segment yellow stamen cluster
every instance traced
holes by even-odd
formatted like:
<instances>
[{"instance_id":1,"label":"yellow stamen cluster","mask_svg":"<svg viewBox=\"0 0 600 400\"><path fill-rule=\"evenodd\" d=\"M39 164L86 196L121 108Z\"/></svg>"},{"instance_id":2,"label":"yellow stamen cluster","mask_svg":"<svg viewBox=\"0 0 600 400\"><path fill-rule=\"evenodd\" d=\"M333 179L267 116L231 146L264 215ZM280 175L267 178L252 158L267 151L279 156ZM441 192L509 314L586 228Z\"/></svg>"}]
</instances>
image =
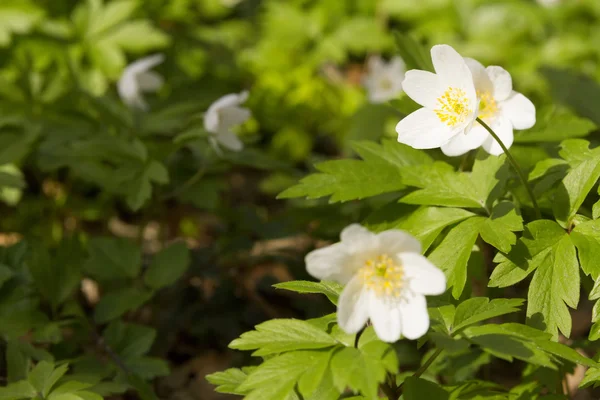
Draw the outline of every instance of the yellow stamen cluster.
<instances>
[{"instance_id":1,"label":"yellow stamen cluster","mask_svg":"<svg viewBox=\"0 0 600 400\"><path fill-rule=\"evenodd\" d=\"M457 88L449 87L442 96L437 99L438 107L434 111L437 116L442 122L451 127L453 127L460 123L464 122L472 112L469 108L469 101L464 90Z\"/></svg>"},{"instance_id":2,"label":"yellow stamen cluster","mask_svg":"<svg viewBox=\"0 0 600 400\"><path fill-rule=\"evenodd\" d=\"M484 121L489 120L494 118L498 110L497 104L493 96L490 92L483 92L477 91L477 95L480 100L479 108L478 117L484 120Z\"/></svg>"},{"instance_id":3,"label":"yellow stamen cluster","mask_svg":"<svg viewBox=\"0 0 600 400\"><path fill-rule=\"evenodd\" d=\"M385 77L381 79L379 83L381 89L384 90L388 90L392 89L393 85L392 81L389 78Z\"/></svg>"},{"instance_id":4,"label":"yellow stamen cluster","mask_svg":"<svg viewBox=\"0 0 600 400\"><path fill-rule=\"evenodd\" d=\"M404 280L404 271L401 265L396 264L393 259L386 254L382 254L374 258L367 260L359 272L363 279L364 284L367 289L372 290L379 296L386 296L399 297L401 296Z\"/></svg>"}]
</instances>

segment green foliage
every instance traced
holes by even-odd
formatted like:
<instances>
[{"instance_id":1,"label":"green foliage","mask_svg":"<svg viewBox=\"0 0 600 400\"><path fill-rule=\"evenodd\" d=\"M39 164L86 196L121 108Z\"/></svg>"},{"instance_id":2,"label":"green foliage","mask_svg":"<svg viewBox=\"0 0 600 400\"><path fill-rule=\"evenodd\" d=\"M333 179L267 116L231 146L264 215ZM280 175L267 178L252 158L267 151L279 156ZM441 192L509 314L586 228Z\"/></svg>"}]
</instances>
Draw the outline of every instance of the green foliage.
<instances>
[{"instance_id":1,"label":"green foliage","mask_svg":"<svg viewBox=\"0 0 600 400\"><path fill-rule=\"evenodd\" d=\"M310 281L292 281L290 282L285 282L273 285L275 288L288 290L300 293L318 293L326 295L329 300L335 305L337 305L338 299L343 287L338 283L331 281L312 282Z\"/></svg>"}]
</instances>

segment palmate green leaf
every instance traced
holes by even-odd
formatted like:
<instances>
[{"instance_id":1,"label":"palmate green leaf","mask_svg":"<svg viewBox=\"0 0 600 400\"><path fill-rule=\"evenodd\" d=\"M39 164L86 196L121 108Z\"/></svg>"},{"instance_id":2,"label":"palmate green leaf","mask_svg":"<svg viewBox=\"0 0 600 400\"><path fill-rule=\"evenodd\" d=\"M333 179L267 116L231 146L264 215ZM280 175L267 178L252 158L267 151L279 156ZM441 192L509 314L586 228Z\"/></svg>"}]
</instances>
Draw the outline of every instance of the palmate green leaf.
<instances>
[{"instance_id":1,"label":"palmate green leaf","mask_svg":"<svg viewBox=\"0 0 600 400\"><path fill-rule=\"evenodd\" d=\"M488 208L489 204L497 197L496 193L504 184L508 176L504 156L496 157L489 156L485 159L476 159L471 173L455 172L453 167L443 162L436 162L430 165L422 165L403 168L402 173L404 183L409 186L414 186L421 189L404 196L400 201L404 203L411 204L475 208Z\"/></svg>"},{"instance_id":2,"label":"palmate green leaf","mask_svg":"<svg viewBox=\"0 0 600 400\"><path fill-rule=\"evenodd\" d=\"M329 348L319 350L312 350L292 351L270 358L249 373L246 379L238 386L236 390L243 393L249 393L245 399L284 400L293 392L295 385L306 374L310 375L311 383L298 386L303 396L309 397L313 392L302 392L302 390L315 390L324 378L333 351Z\"/></svg>"},{"instance_id":3,"label":"palmate green leaf","mask_svg":"<svg viewBox=\"0 0 600 400\"><path fill-rule=\"evenodd\" d=\"M600 260L600 220L593 220L578 224L571 232L571 239L577 248L578 252L578 257L583 271L586 275L590 275L594 281L597 281L600 276L600 263L597 261Z\"/></svg>"},{"instance_id":4,"label":"palmate green leaf","mask_svg":"<svg viewBox=\"0 0 600 400\"><path fill-rule=\"evenodd\" d=\"M34 398L37 393L36 389L27 381L23 380L18 382L12 383L4 387L0 387L0 400L17 400Z\"/></svg>"},{"instance_id":5,"label":"palmate green leaf","mask_svg":"<svg viewBox=\"0 0 600 400\"><path fill-rule=\"evenodd\" d=\"M132 178L125 194L127 204L132 210L136 211L140 209L151 196L152 192L152 183L161 184L165 184L169 182L168 172L164 165L155 160L151 160L151 161L139 169Z\"/></svg>"},{"instance_id":6,"label":"palmate green leaf","mask_svg":"<svg viewBox=\"0 0 600 400\"><path fill-rule=\"evenodd\" d=\"M313 325L305 321L290 319L274 319L260 324L256 326L256 330L247 332L243 334L229 344L229 348L240 350L251 350L258 349L252 354L255 356L262 356L294 350L307 349L318 349L335 346L338 342L324 331L320 330Z\"/></svg>"},{"instance_id":7,"label":"palmate green leaf","mask_svg":"<svg viewBox=\"0 0 600 400\"><path fill-rule=\"evenodd\" d=\"M380 145L369 142L356 142L351 145L364 160L356 160L352 159L327 161L314 165L319 172L305 177L296 185L279 194L278 198L286 198L305 197L310 199L331 196L330 202L342 202L350 200L361 199L385 193L397 191L405 187L401 180L400 170L403 166L431 162L430 158L424 153L401 144L385 141Z\"/></svg>"},{"instance_id":8,"label":"palmate green leaf","mask_svg":"<svg viewBox=\"0 0 600 400\"><path fill-rule=\"evenodd\" d=\"M360 393L368 399L377 400L378 385L385 380L387 372L393 373L397 373L398 363L395 351L387 344L377 339L372 327L368 327L360 338L358 348L350 347L346 347L334 353L331 363L331 370L333 374L333 381L338 390L342 391L348 387L353 390Z\"/></svg>"},{"instance_id":9,"label":"palmate green leaf","mask_svg":"<svg viewBox=\"0 0 600 400\"><path fill-rule=\"evenodd\" d=\"M519 340L530 350L534 352L538 350L542 351L547 355L552 357L553 363L549 368L556 369L554 360L559 359L568 361L590 367L599 365L592 360L583 356L573 349L567 346L552 340L551 334L526 325L515 323L506 323L504 324L489 324L481 326L467 328L463 333L470 338L481 336L492 335L508 337L512 337Z\"/></svg>"},{"instance_id":10,"label":"palmate green leaf","mask_svg":"<svg viewBox=\"0 0 600 400\"><path fill-rule=\"evenodd\" d=\"M598 152L586 148L582 153L589 155L590 157L582 160L578 158L557 189L553 208L554 214L558 222L565 228L567 227L592 188L596 183L600 177L600 154L595 154ZM566 146L570 146L567 141ZM565 154L564 151L561 155Z\"/></svg>"},{"instance_id":11,"label":"palmate green leaf","mask_svg":"<svg viewBox=\"0 0 600 400\"><path fill-rule=\"evenodd\" d=\"M55 368L54 364L46 361L40 361L30 373L27 379L30 384L45 398L56 383L68 370L68 365L64 364L56 368Z\"/></svg>"},{"instance_id":12,"label":"palmate green leaf","mask_svg":"<svg viewBox=\"0 0 600 400\"><path fill-rule=\"evenodd\" d=\"M478 236L481 225L485 220L483 217L472 217L463 221L453 228L443 240L433 251L428 257L430 261L445 272L447 279L447 288L452 287L452 294L454 298L458 299L464 290L467 278L467 263L470 257L472 249Z\"/></svg>"},{"instance_id":13,"label":"palmate green leaf","mask_svg":"<svg viewBox=\"0 0 600 400\"><path fill-rule=\"evenodd\" d=\"M513 285L524 279L542 264L546 262L551 253L552 247L556 245L565 235L565 231L553 221L545 220L539 220L528 224L525 228L525 232L508 254L497 253L493 261L498 264L490 276L489 287L505 287Z\"/></svg>"},{"instance_id":14,"label":"palmate green leaf","mask_svg":"<svg viewBox=\"0 0 600 400\"><path fill-rule=\"evenodd\" d=\"M492 299L491 301L485 297L478 297L466 300L458 305L456 308L453 325L453 331L455 332L469 326L481 321L502 315L519 311L524 302L524 299Z\"/></svg>"},{"instance_id":15,"label":"palmate green leaf","mask_svg":"<svg viewBox=\"0 0 600 400\"><path fill-rule=\"evenodd\" d=\"M237 389L247 378L248 374L242 370L237 368L231 368L224 371L214 373L206 376L206 379L212 384L216 386L215 391L221 393L225 393L245 396L246 392L242 392Z\"/></svg>"},{"instance_id":16,"label":"palmate green leaf","mask_svg":"<svg viewBox=\"0 0 600 400\"><path fill-rule=\"evenodd\" d=\"M513 232L523 230L523 219L512 203L506 201L498 203L493 209L491 216L483 222L480 228L480 232L482 239L502 252L509 252L512 246L516 244L517 238Z\"/></svg>"},{"instance_id":17,"label":"palmate green leaf","mask_svg":"<svg viewBox=\"0 0 600 400\"><path fill-rule=\"evenodd\" d=\"M182 242L178 242L170 245L159 252L155 255L148 269L144 275L144 282L150 287L154 289L158 289L172 284L183 275L190 263L190 254L186 244Z\"/></svg>"},{"instance_id":18,"label":"palmate green leaf","mask_svg":"<svg viewBox=\"0 0 600 400\"><path fill-rule=\"evenodd\" d=\"M141 266L141 250L135 243L130 240L122 238L101 237L91 238L89 245L89 251L90 257L84 266L85 271L94 277L101 280L106 280L122 278L133 278L138 276Z\"/></svg>"},{"instance_id":19,"label":"palmate green leaf","mask_svg":"<svg viewBox=\"0 0 600 400\"><path fill-rule=\"evenodd\" d=\"M407 377L404 383L403 390L405 400L420 400L424 399L431 400L450 400L450 394L439 385L431 381L414 377Z\"/></svg>"},{"instance_id":20,"label":"palmate green leaf","mask_svg":"<svg viewBox=\"0 0 600 400\"><path fill-rule=\"evenodd\" d=\"M300 293L318 293L326 295L329 300L335 305L337 305L338 299L344 287L337 282L329 281L314 282L297 280L299 281L294 281L279 283L272 286L276 288L288 290Z\"/></svg>"},{"instance_id":21,"label":"palmate green leaf","mask_svg":"<svg viewBox=\"0 0 600 400\"><path fill-rule=\"evenodd\" d=\"M534 127L525 131L519 131L515 136L515 143L528 143L551 142L561 141L565 139L580 137L585 136L596 129L596 124L588 119L579 117L568 110L549 109L540 113L536 119L536 123Z\"/></svg>"},{"instance_id":22,"label":"palmate green leaf","mask_svg":"<svg viewBox=\"0 0 600 400\"><path fill-rule=\"evenodd\" d=\"M566 337L570 337L571 327L571 317L567 307L576 308L579 301L579 267L574 244L566 233L551 250L547 259L537 269L534 275L529 288L527 314L528 318L533 319L532 323L536 325L536 320L541 316L544 320L537 322L557 339L559 329Z\"/></svg>"},{"instance_id":23,"label":"palmate green leaf","mask_svg":"<svg viewBox=\"0 0 600 400\"><path fill-rule=\"evenodd\" d=\"M404 204L394 203L385 206L371 214L363 223L373 231L379 232L390 229L401 229L406 231L413 235L420 241L425 252L444 229L449 226L470 217L475 216L475 214L466 210L458 208L442 207L429 207L425 206L415 209L415 207Z\"/></svg>"},{"instance_id":24,"label":"palmate green leaf","mask_svg":"<svg viewBox=\"0 0 600 400\"><path fill-rule=\"evenodd\" d=\"M152 297L153 291L142 289L135 287L129 287L116 290L103 295L96 306L94 314L94 319L97 323L102 324L119 317L128 311L136 309L140 307Z\"/></svg>"}]
</instances>

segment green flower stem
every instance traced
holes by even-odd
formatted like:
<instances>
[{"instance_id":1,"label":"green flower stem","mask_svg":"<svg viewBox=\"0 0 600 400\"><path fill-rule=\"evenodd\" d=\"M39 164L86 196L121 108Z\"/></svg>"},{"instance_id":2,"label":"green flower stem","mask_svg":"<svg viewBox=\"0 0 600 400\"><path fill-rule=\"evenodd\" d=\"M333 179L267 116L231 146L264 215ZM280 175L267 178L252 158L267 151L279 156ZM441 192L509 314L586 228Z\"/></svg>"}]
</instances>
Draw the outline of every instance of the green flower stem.
<instances>
[{"instance_id":1,"label":"green flower stem","mask_svg":"<svg viewBox=\"0 0 600 400\"><path fill-rule=\"evenodd\" d=\"M425 362L412 376L418 378L424 373L435 360L443 351L443 349L442 348L438 348ZM397 394L400 395L402 394L403 386L404 382L398 387L397 392Z\"/></svg>"},{"instance_id":2,"label":"green flower stem","mask_svg":"<svg viewBox=\"0 0 600 400\"><path fill-rule=\"evenodd\" d=\"M500 146L503 150L512 166L516 171L519 177L526 189L528 193L535 211L537 219L541 219L541 213L533 192L528 182L526 177L520 168L517 162L511 154L495 132L483 121L479 118L476 118L477 122L487 130Z\"/></svg>"}]
</instances>

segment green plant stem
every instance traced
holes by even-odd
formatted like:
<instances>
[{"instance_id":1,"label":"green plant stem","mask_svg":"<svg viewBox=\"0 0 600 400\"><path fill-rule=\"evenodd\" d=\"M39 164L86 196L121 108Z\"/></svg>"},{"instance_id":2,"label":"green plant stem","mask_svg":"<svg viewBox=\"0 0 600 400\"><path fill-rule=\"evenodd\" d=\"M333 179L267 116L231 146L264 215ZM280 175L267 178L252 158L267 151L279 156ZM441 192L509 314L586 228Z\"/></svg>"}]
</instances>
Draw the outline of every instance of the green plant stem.
<instances>
[{"instance_id":1,"label":"green plant stem","mask_svg":"<svg viewBox=\"0 0 600 400\"><path fill-rule=\"evenodd\" d=\"M526 189L528 193L535 211L536 215L536 219L541 219L541 213L533 192L528 182L526 177L520 168L517 162L504 144L500 139L496 133L483 121L479 118L476 118L477 122L488 131L489 134L493 137L503 150L512 166L516 171L519 177Z\"/></svg>"},{"instance_id":2,"label":"green plant stem","mask_svg":"<svg viewBox=\"0 0 600 400\"><path fill-rule=\"evenodd\" d=\"M204 175L207 169L207 165L203 165L203 166L199 168L197 172L180 186L171 192L163 196L160 200L166 200L176 196L184 192L200 180Z\"/></svg>"},{"instance_id":3,"label":"green plant stem","mask_svg":"<svg viewBox=\"0 0 600 400\"><path fill-rule=\"evenodd\" d=\"M419 378L429 367L435 360L443 351L443 349L442 348L438 348L412 376L416 378ZM396 393L399 397L402 393L403 387L403 382L398 388Z\"/></svg>"}]
</instances>

